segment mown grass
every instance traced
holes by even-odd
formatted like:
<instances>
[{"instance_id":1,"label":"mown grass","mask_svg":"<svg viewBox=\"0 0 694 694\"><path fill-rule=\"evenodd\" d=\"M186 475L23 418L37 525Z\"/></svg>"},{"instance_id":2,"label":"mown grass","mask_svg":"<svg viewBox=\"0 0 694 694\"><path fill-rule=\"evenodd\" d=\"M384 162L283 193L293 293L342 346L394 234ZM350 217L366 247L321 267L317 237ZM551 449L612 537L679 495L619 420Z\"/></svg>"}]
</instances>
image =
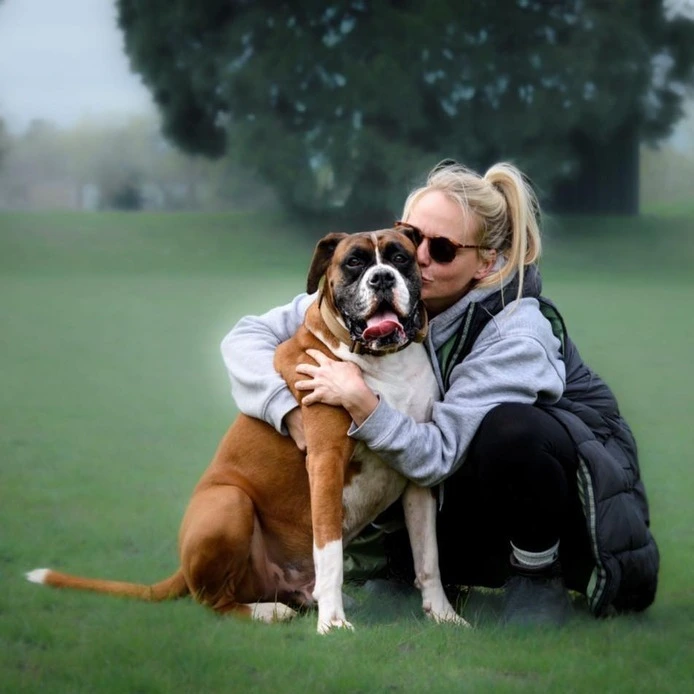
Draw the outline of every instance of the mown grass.
<instances>
[{"instance_id":1,"label":"mown grass","mask_svg":"<svg viewBox=\"0 0 694 694\"><path fill-rule=\"evenodd\" d=\"M694 346L693 319L694 209L675 211L655 210L638 219L556 219L548 224L544 292L559 303L583 355L613 387L638 438L656 536L663 556L658 600L646 614L597 622L583 612L562 632L506 631L496 627L488 597L474 591L465 611L479 626L472 631L429 625L420 615L416 597L387 600L353 587L355 632L316 637L314 614L274 627L219 618L188 601L152 605L87 594L51 591L24 582L23 571L44 565L84 574L151 582L169 574L176 566L176 532L189 494L235 411L218 350L219 340L241 315L275 306L301 290L315 235L270 215L0 214L0 625L0 692L368 692L533 691L680 692L690 687L694 571L691 453L694 448L694 373L689 362Z\"/></svg>"}]
</instances>

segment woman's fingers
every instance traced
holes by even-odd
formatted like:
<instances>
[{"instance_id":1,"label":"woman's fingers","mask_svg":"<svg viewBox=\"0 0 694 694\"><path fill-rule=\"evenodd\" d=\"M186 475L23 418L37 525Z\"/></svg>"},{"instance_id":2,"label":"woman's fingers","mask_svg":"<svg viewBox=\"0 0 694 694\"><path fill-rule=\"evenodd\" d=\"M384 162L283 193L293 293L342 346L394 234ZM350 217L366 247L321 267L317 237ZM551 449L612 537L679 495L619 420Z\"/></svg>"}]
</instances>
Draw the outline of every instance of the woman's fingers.
<instances>
[{"instance_id":1,"label":"woman's fingers","mask_svg":"<svg viewBox=\"0 0 694 694\"><path fill-rule=\"evenodd\" d=\"M361 372L358 366L352 363L339 361L328 357L319 350L309 349L305 351L308 357L314 360L317 364L302 363L295 367L296 372L310 378L300 380L295 383L296 389L301 392L310 391L302 399L302 404L309 405L319 402L325 404L346 407L352 400L355 392L362 390L364 385Z\"/></svg>"},{"instance_id":2,"label":"woman's fingers","mask_svg":"<svg viewBox=\"0 0 694 694\"><path fill-rule=\"evenodd\" d=\"M313 349L307 349L306 354L313 359L320 365L322 365L332 360L319 350Z\"/></svg>"},{"instance_id":3,"label":"woman's fingers","mask_svg":"<svg viewBox=\"0 0 694 694\"><path fill-rule=\"evenodd\" d=\"M295 368L296 372L309 376L314 377L320 367L313 365L309 364L305 364L301 363L303 364L298 364Z\"/></svg>"},{"instance_id":4,"label":"woman's fingers","mask_svg":"<svg viewBox=\"0 0 694 694\"><path fill-rule=\"evenodd\" d=\"M331 362L332 360L324 355L321 351L314 349L310 349L306 350L307 357L308 356L316 361L317 365L306 363L300 363L295 368L296 372L299 373L310 376L313 378L321 367Z\"/></svg>"}]
</instances>

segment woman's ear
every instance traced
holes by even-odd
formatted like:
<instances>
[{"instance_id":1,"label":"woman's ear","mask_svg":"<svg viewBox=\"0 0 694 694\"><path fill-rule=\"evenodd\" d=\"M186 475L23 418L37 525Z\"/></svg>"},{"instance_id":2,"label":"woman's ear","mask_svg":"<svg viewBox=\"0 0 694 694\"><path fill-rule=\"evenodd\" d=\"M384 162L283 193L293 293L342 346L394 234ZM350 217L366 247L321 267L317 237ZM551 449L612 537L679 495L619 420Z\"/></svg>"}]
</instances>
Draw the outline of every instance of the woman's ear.
<instances>
[{"instance_id":1,"label":"woman's ear","mask_svg":"<svg viewBox=\"0 0 694 694\"><path fill-rule=\"evenodd\" d=\"M494 249L484 252L486 257L482 258L482 257L479 258L478 267L473 277L477 280L481 280L490 274L497 260L497 251Z\"/></svg>"}]
</instances>

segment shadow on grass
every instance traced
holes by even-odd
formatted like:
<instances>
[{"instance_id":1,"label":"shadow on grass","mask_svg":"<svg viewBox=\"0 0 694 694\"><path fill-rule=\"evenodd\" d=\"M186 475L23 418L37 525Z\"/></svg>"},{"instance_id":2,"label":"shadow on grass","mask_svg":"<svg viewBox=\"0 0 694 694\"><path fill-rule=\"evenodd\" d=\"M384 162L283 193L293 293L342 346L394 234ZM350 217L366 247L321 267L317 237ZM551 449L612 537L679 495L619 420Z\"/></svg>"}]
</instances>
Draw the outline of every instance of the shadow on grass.
<instances>
[{"instance_id":1,"label":"shadow on grass","mask_svg":"<svg viewBox=\"0 0 694 694\"><path fill-rule=\"evenodd\" d=\"M346 585L345 607L350 619L354 618L361 624L372 626L399 622L408 617L418 621L427 619L422 610L420 593L414 586L377 579L368 581L362 585ZM503 606L503 590L473 587L448 590L449 599L459 615L463 616L474 628L495 629L501 626L501 618ZM594 621L583 595L572 594L573 613L572 620L583 621Z\"/></svg>"}]
</instances>

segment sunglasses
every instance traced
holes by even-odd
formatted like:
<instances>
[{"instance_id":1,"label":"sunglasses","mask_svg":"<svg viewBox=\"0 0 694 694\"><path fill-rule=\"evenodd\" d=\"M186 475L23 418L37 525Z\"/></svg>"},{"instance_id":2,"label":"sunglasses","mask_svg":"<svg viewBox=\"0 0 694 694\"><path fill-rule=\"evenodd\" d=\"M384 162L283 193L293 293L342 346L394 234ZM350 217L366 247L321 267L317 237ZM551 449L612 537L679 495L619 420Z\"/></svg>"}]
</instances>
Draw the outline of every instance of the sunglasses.
<instances>
[{"instance_id":1,"label":"sunglasses","mask_svg":"<svg viewBox=\"0 0 694 694\"><path fill-rule=\"evenodd\" d=\"M488 250L492 250L488 247L479 245L467 244L462 244L442 236L425 236L421 229L405 222L397 221L396 226L408 227L416 232L419 236L419 246L426 240L428 244L429 257L438 264L449 264L454 260L459 250L467 249Z\"/></svg>"}]
</instances>

